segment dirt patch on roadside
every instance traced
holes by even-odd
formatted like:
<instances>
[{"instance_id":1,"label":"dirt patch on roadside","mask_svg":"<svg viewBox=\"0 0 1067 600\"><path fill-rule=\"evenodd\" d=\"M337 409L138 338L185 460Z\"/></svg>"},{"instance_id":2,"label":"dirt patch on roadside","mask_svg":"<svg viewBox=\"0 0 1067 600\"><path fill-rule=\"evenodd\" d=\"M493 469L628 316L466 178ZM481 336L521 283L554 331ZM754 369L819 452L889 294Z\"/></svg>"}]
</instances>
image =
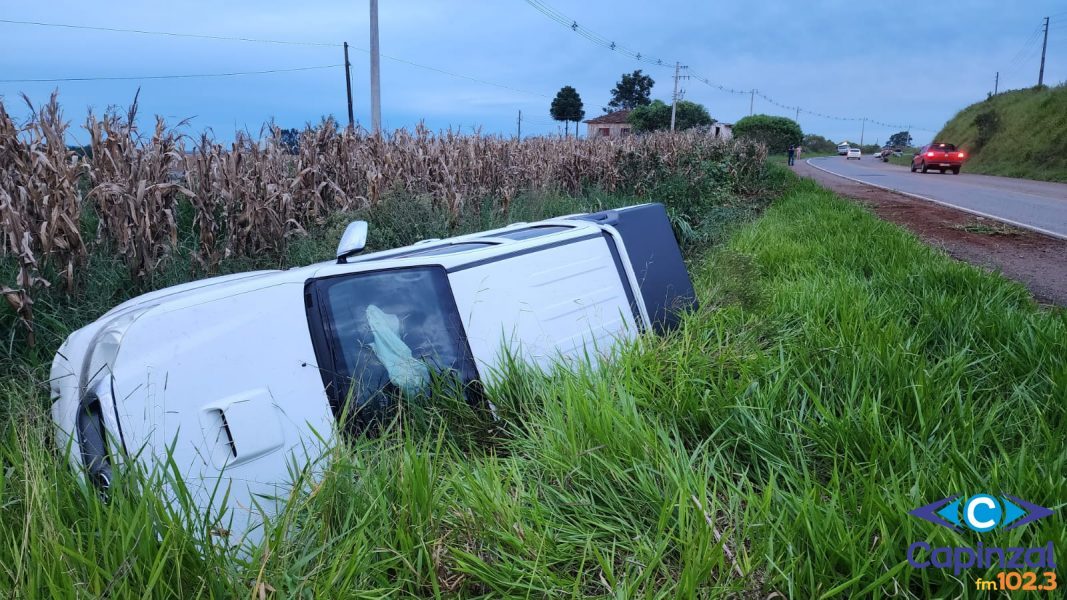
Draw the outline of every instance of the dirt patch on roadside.
<instances>
[{"instance_id":1,"label":"dirt patch on roadside","mask_svg":"<svg viewBox=\"0 0 1067 600\"><path fill-rule=\"evenodd\" d=\"M794 167L797 174L814 180L824 187L867 206L881 218L903 226L928 244L941 249L954 258L1002 274L1027 286L1038 302L1067 306L1067 240L1062 240L973 215L959 210L847 180L816 169L799 160Z\"/></svg>"}]
</instances>

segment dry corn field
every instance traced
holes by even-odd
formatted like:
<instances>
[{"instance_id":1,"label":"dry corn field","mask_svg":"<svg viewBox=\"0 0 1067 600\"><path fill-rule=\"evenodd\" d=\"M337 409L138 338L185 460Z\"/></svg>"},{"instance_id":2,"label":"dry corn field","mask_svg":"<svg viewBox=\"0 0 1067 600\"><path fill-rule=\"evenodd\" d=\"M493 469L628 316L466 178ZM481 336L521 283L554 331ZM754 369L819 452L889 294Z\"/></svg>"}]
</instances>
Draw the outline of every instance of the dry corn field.
<instances>
[{"instance_id":1,"label":"dry corn field","mask_svg":"<svg viewBox=\"0 0 1067 600\"><path fill-rule=\"evenodd\" d=\"M32 333L32 295L37 288L57 285L73 292L91 249L100 247L121 256L135 278L147 274L173 251L178 238L177 214L180 202L191 204L198 247L192 256L208 274L214 271L222 258L280 252L291 237L302 235L332 213L374 205L391 192L426 199L458 220L469 207L491 198L494 209L506 215L511 203L521 191L548 191L575 195L588 188L641 195L668 175L683 175L712 161L724 166L738 194L759 175L765 154L761 146L716 140L697 132L633 136L618 140L538 138L519 140L492 136L433 133L422 127L381 136L338 128L330 120L300 133L298 145L285 144L278 127L266 126L260 141L239 133L233 143L222 145L206 134L195 139L157 117L151 132L136 129L136 99L127 113L87 114L82 130L71 130L54 95L46 105L31 108L33 115L22 124L16 123L0 100L0 258L18 262L15 281L0 281L0 291ZM85 215L94 215L95 231L86 231L81 224ZM71 138L88 145L82 153L67 145Z\"/></svg>"}]
</instances>

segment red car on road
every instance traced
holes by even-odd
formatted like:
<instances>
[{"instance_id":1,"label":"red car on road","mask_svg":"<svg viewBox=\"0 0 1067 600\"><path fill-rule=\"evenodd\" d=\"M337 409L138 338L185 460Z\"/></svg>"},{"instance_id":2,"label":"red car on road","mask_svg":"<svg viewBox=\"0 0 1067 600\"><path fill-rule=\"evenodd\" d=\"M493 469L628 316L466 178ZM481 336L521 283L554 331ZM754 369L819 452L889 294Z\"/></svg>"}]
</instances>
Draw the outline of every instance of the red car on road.
<instances>
[{"instance_id":1,"label":"red car on road","mask_svg":"<svg viewBox=\"0 0 1067 600\"><path fill-rule=\"evenodd\" d=\"M949 170L958 175L965 158L965 153L958 150L954 144L934 142L921 148L913 157L911 167L912 172L920 171L925 174L930 169L938 169L942 174Z\"/></svg>"}]
</instances>

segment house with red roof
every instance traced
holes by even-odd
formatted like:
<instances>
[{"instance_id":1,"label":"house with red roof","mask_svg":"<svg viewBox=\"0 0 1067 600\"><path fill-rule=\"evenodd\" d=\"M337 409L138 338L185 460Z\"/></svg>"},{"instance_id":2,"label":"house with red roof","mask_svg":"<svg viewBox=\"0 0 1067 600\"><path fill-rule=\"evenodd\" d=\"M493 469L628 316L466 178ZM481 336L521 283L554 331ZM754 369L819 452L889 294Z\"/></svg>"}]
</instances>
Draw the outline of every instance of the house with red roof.
<instances>
[{"instance_id":1,"label":"house with red roof","mask_svg":"<svg viewBox=\"0 0 1067 600\"><path fill-rule=\"evenodd\" d=\"M602 115L598 117L584 121L588 128L587 133L587 138L616 138L631 134L632 126L626 121L631 111L629 109L625 109Z\"/></svg>"}]
</instances>

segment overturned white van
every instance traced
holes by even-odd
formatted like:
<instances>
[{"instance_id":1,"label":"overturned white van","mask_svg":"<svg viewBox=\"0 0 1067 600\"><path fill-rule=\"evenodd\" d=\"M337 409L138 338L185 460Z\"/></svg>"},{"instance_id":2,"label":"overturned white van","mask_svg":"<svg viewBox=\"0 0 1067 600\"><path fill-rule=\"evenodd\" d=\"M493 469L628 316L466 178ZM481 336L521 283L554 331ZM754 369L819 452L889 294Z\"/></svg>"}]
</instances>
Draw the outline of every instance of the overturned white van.
<instances>
[{"instance_id":1,"label":"overturned white van","mask_svg":"<svg viewBox=\"0 0 1067 600\"><path fill-rule=\"evenodd\" d=\"M598 213L573 215L363 255L366 223L352 223L342 240L335 261L282 271L262 271L212 278L157 291L129 300L67 338L52 364L53 414L61 447L71 449L71 461L96 484L107 487L116 464L133 459L148 462L170 459L206 510L252 506L257 498L285 496L290 463L305 460L338 431L339 416L353 414L357 428L384 413L403 393L423 390L434 373L447 373L467 383L488 380L508 351L541 367L566 357L595 357L618 341L648 329L659 333L676 326L681 312L696 307L695 295L663 205L646 204ZM246 525L239 516L231 526L241 531Z\"/></svg>"}]
</instances>

